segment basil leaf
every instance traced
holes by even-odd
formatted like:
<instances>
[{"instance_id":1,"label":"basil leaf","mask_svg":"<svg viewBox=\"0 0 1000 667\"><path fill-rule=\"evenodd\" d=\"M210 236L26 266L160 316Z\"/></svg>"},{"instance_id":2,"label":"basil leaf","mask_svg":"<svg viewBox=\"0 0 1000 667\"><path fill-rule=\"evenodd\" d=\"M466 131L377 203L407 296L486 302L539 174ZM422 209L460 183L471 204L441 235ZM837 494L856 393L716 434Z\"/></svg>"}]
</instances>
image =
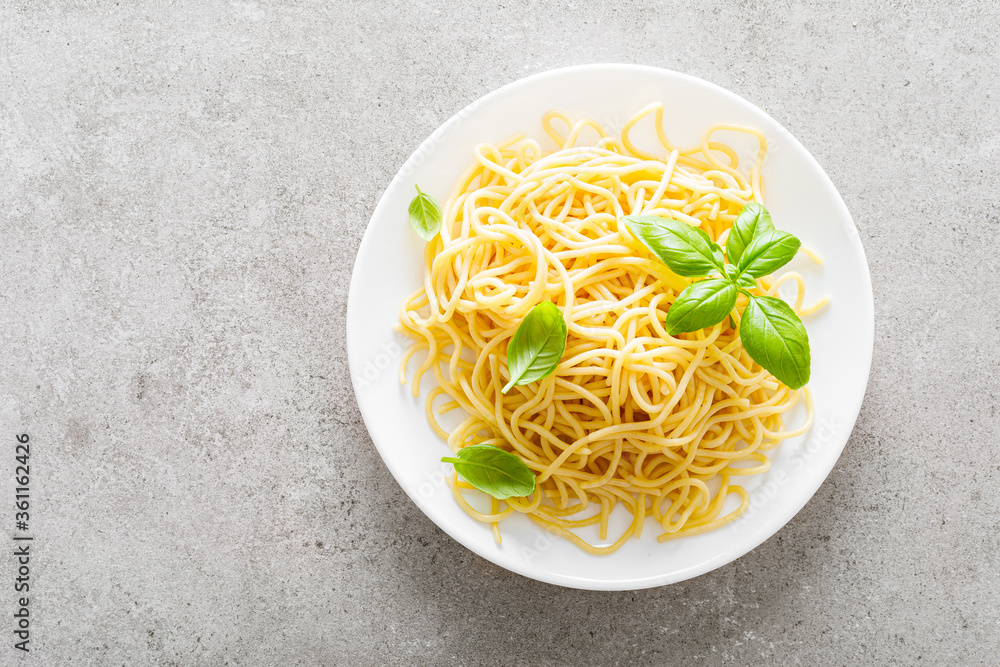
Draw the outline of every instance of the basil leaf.
<instances>
[{"instance_id":1,"label":"basil leaf","mask_svg":"<svg viewBox=\"0 0 1000 667\"><path fill-rule=\"evenodd\" d=\"M409 204L408 212L411 225L415 232L424 240L429 241L437 235L442 225L443 219L441 207L437 199L432 196L422 192L419 187L415 185L418 193Z\"/></svg>"},{"instance_id":2,"label":"basil leaf","mask_svg":"<svg viewBox=\"0 0 1000 667\"><path fill-rule=\"evenodd\" d=\"M475 488L500 500L509 498L526 496L534 492L536 483L535 475L527 465L516 455L490 445L474 445L459 450L454 457L444 457L440 461L452 463L459 474Z\"/></svg>"},{"instance_id":3,"label":"basil leaf","mask_svg":"<svg viewBox=\"0 0 1000 667\"><path fill-rule=\"evenodd\" d=\"M732 282L736 282L739 280L740 276L739 272L735 266L728 263L724 265L723 276Z\"/></svg>"},{"instance_id":4,"label":"basil leaf","mask_svg":"<svg viewBox=\"0 0 1000 667\"><path fill-rule=\"evenodd\" d=\"M723 271L724 259L721 249L704 231L685 223L661 217L636 215L623 217L624 221L629 230L650 250L677 275L687 277L700 277L716 271Z\"/></svg>"},{"instance_id":5,"label":"basil leaf","mask_svg":"<svg viewBox=\"0 0 1000 667\"><path fill-rule=\"evenodd\" d=\"M728 261L732 263L738 263L745 249L755 237L774 229L773 223L770 214L764 206L755 202L749 202L741 211L731 229L726 245Z\"/></svg>"},{"instance_id":6,"label":"basil leaf","mask_svg":"<svg viewBox=\"0 0 1000 667\"><path fill-rule=\"evenodd\" d=\"M757 284L754 278L748 275L739 275L736 279L735 283L737 287L742 288L748 290L756 288Z\"/></svg>"},{"instance_id":7,"label":"basil leaf","mask_svg":"<svg viewBox=\"0 0 1000 667\"><path fill-rule=\"evenodd\" d=\"M776 297L761 297L751 296L742 318L740 329L742 344L753 360L770 372L780 381L792 389L798 389L809 381L811 358L807 333L801 321L788 304Z\"/></svg>"},{"instance_id":8,"label":"basil leaf","mask_svg":"<svg viewBox=\"0 0 1000 667\"><path fill-rule=\"evenodd\" d=\"M694 331L717 324L730 314L735 305L738 291L735 285L728 280L722 279L711 279L693 283L683 291L671 306L666 318L666 329L672 335Z\"/></svg>"},{"instance_id":9,"label":"basil leaf","mask_svg":"<svg viewBox=\"0 0 1000 667\"><path fill-rule=\"evenodd\" d=\"M568 331L567 325L559 308L549 300L535 305L520 324L507 346L507 363L510 379L507 385L503 388L502 393L506 393L512 386L528 384L548 376L557 366L565 349Z\"/></svg>"},{"instance_id":10,"label":"basil leaf","mask_svg":"<svg viewBox=\"0 0 1000 667\"><path fill-rule=\"evenodd\" d=\"M788 232L772 230L764 233L754 238L744 251L737 266L740 273L756 277L761 277L769 274L788 263L796 254L801 244L797 238Z\"/></svg>"}]
</instances>

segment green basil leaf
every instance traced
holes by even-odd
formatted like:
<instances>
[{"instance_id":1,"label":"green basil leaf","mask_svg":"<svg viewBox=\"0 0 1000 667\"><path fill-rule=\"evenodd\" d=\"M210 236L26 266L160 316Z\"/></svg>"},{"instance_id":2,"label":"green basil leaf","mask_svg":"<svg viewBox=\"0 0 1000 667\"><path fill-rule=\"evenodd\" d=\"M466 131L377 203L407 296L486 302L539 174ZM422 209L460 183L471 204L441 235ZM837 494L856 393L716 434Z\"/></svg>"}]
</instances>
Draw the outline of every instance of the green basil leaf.
<instances>
[{"instance_id":1,"label":"green basil leaf","mask_svg":"<svg viewBox=\"0 0 1000 667\"><path fill-rule=\"evenodd\" d=\"M769 274L788 263L796 254L801 244L797 238L788 232L773 230L764 233L754 238L744 251L737 266L741 274L745 274L755 277L761 277Z\"/></svg>"},{"instance_id":2,"label":"green basil leaf","mask_svg":"<svg viewBox=\"0 0 1000 667\"><path fill-rule=\"evenodd\" d=\"M510 379L507 385L503 388L502 393L506 393L512 386L528 384L548 376L557 366L565 349L568 331L567 325L559 308L549 300L535 305L520 324L507 346L507 363Z\"/></svg>"},{"instance_id":3,"label":"green basil leaf","mask_svg":"<svg viewBox=\"0 0 1000 667\"><path fill-rule=\"evenodd\" d=\"M734 284L724 279L711 279L693 283L685 289L671 306L666 318L666 330L672 335L699 330L720 323L735 307L738 291Z\"/></svg>"},{"instance_id":4,"label":"green basil leaf","mask_svg":"<svg viewBox=\"0 0 1000 667\"><path fill-rule=\"evenodd\" d=\"M741 211L731 229L726 245L728 261L732 263L738 263L745 249L755 237L769 231L775 230L769 213L763 205L755 202L749 202Z\"/></svg>"},{"instance_id":5,"label":"green basil leaf","mask_svg":"<svg viewBox=\"0 0 1000 667\"><path fill-rule=\"evenodd\" d=\"M443 219L441 207L437 199L421 191L419 186L415 186L418 192L409 205L408 212L411 225L415 232L425 241L429 241L437 235L442 225Z\"/></svg>"},{"instance_id":6,"label":"green basil leaf","mask_svg":"<svg viewBox=\"0 0 1000 667\"><path fill-rule=\"evenodd\" d=\"M454 457L445 457L440 460L453 464L457 472L475 488L500 500L509 498L526 496L534 492L536 484L535 475L527 465L516 455L490 445L474 445L459 450Z\"/></svg>"},{"instance_id":7,"label":"green basil leaf","mask_svg":"<svg viewBox=\"0 0 1000 667\"><path fill-rule=\"evenodd\" d=\"M651 251L677 275L687 277L700 277L716 271L723 271L724 258L720 247L703 231L686 223L660 217L635 215L622 218L629 230Z\"/></svg>"},{"instance_id":8,"label":"green basil leaf","mask_svg":"<svg viewBox=\"0 0 1000 667\"><path fill-rule=\"evenodd\" d=\"M739 275L736 279L735 283L738 288L742 288L748 290L756 288L757 284L754 278L748 275Z\"/></svg>"},{"instance_id":9,"label":"green basil leaf","mask_svg":"<svg viewBox=\"0 0 1000 667\"><path fill-rule=\"evenodd\" d=\"M776 297L761 297L751 296L742 318L740 332L743 347L756 362L771 373L780 381L792 389L798 389L809 381L811 358L808 337L804 325L788 304Z\"/></svg>"}]
</instances>

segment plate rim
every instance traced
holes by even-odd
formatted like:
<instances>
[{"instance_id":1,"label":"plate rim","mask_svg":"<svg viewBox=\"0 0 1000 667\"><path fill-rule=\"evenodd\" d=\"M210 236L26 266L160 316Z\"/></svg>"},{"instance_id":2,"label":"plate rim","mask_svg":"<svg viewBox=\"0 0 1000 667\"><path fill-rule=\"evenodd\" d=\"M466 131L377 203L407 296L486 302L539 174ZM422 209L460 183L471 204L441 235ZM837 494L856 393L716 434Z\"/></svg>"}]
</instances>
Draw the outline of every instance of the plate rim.
<instances>
[{"instance_id":1,"label":"plate rim","mask_svg":"<svg viewBox=\"0 0 1000 667\"><path fill-rule=\"evenodd\" d=\"M422 141L401 165L382 194L366 225L352 268L345 321L348 363L355 399L371 441L397 484L424 515L441 530L470 551L504 569L540 582L582 590L626 591L650 588L677 583L709 572L741 558L780 531L813 499L840 459L854 429L869 386L874 350L874 296L869 263L855 223L838 189L813 154L783 125L754 103L717 84L689 74L655 66L624 63L592 63L550 69L512 81L478 98L460 109ZM376 417L367 413L354 378L359 377L357 343L352 343L352 322L357 319L360 299L358 275L374 241L372 222L380 217L396 189L402 186L402 173L445 133L478 107L521 87L543 80L586 71L596 72L619 70L646 75L671 77L707 88L740 104L747 105L766 118L783 132L783 139L793 141L822 176L822 186L829 191L840 213L838 217L855 239L855 246L865 269L862 277L864 322L857 324L864 327L864 339L870 342L864 347L864 359L857 362L864 370L864 386L844 413L850 415L849 426L828 469L822 473L800 503L781 504L772 530L760 531L733 553L706 559L679 571L635 579L588 579L533 569L520 562L499 558L499 552L486 553L446 521L438 521L427 504L422 502L400 482L391 452L383 449L371 432L371 425Z\"/></svg>"}]
</instances>

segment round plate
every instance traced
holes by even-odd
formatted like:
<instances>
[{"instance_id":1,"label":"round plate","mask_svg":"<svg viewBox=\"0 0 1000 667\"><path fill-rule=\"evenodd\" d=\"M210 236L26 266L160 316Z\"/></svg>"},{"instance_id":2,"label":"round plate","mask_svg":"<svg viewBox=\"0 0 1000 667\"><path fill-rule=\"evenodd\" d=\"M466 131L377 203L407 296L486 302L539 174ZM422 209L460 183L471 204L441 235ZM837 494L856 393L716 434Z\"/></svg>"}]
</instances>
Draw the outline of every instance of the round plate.
<instances>
[{"instance_id":1,"label":"round plate","mask_svg":"<svg viewBox=\"0 0 1000 667\"><path fill-rule=\"evenodd\" d=\"M407 160L379 202L362 241L353 272L347 312L347 342L350 370L360 410L378 451L405 493L444 531L477 554L509 570L552 584L594 590L629 590L674 583L713 570L750 551L787 523L810 499L836 463L854 425L865 392L873 350L874 314L870 276L860 239L844 202L818 163L788 131L756 106L728 91L697 78L657 68L627 65L587 65L550 71L512 83L474 102L439 128ZM445 477L451 466L439 462L450 450L431 430L424 415L424 397L434 381L429 373L417 399L399 382L398 367L408 341L393 330L402 300L422 285L424 243L409 227L407 208L417 185L444 200L472 160L476 143L498 141L522 130L552 150L540 123L546 110L560 109L574 118L593 117L615 134L631 115L654 100L665 103L664 125L673 143L686 146L698 141L707 124L723 122L751 125L765 132L770 147L763 167L765 201L777 226L793 233L826 260L822 267L799 255L788 268L801 272L807 283L806 304L828 294L831 303L805 320L812 348L811 388L816 401L816 422L810 433L771 451L772 469L766 474L743 479L752 503L744 517L711 533L659 543L657 525L648 522L640 539L632 539L612 555L594 556L542 530L521 514L501 522L503 544L496 545L489 527L470 518L455 503ZM757 147L742 145L734 133L720 133L717 138L734 146L748 160ZM785 422L794 425L804 412L796 407ZM642 123L651 139L650 118Z\"/></svg>"}]
</instances>

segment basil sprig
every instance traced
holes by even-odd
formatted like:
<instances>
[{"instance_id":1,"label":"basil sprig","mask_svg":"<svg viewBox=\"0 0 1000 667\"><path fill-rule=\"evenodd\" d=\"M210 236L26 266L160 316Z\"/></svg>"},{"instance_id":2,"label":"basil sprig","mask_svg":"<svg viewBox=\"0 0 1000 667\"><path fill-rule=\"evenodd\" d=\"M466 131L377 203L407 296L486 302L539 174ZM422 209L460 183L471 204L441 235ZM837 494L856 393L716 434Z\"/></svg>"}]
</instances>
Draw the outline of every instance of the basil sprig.
<instances>
[{"instance_id":1,"label":"basil sprig","mask_svg":"<svg viewBox=\"0 0 1000 667\"><path fill-rule=\"evenodd\" d=\"M490 445L473 445L459 450L454 457L443 457L441 461L452 463L459 474L475 488L500 500L509 498L526 496L534 492L536 483L535 475L527 465L516 455Z\"/></svg>"},{"instance_id":2,"label":"basil sprig","mask_svg":"<svg viewBox=\"0 0 1000 667\"><path fill-rule=\"evenodd\" d=\"M809 381L811 358L807 333L801 321L788 304L778 298L755 296L748 291L757 286L754 279L765 276L787 264L797 253L801 242L790 233L775 230L769 213L761 204L749 203L740 213L731 230L726 246L727 263L723 258L722 250L704 231L679 221L651 216L626 216L623 220L627 228L677 275L688 277L709 277L693 283L683 290L668 311L665 323L667 331L672 335L699 330L717 324L733 312L739 292L750 298L742 317L739 331L742 343L751 358L790 388L798 389Z\"/></svg>"},{"instance_id":3,"label":"basil sprig","mask_svg":"<svg viewBox=\"0 0 1000 667\"><path fill-rule=\"evenodd\" d=\"M415 232L425 241L429 241L437 235L441 228L443 220L442 210L437 199L432 196L421 191L419 186L415 185L418 193L409 204L408 211L411 225Z\"/></svg>"},{"instance_id":4,"label":"basil sprig","mask_svg":"<svg viewBox=\"0 0 1000 667\"><path fill-rule=\"evenodd\" d=\"M567 325L559 308L550 301L543 301L532 308L519 325L507 346L507 363L510 380L502 390L504 394L515 385L524 385L548 376L557 366L565 349L568 332Z\"/></svg>"}]
</instances>

